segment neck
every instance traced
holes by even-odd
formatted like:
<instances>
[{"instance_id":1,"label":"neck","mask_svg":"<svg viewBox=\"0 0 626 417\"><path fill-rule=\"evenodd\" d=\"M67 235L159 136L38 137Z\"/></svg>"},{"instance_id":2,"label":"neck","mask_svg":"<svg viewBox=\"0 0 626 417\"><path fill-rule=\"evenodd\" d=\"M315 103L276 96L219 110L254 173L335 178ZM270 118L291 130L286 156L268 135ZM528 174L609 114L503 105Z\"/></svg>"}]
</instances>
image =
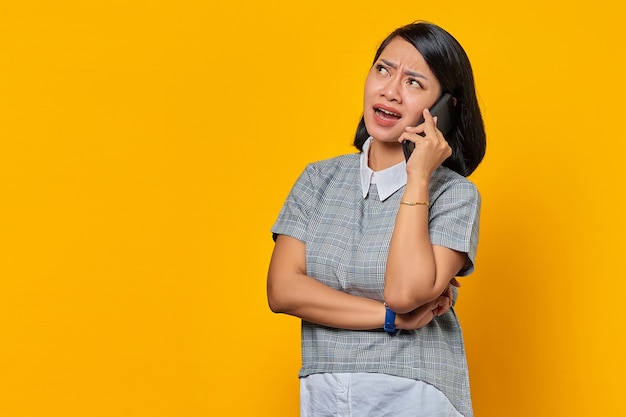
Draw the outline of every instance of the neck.
<instances>
[{"instance_id":1,"label":"neck","mask_svg":"<svg viewBox=\"0 0 626 417\"><path fill-rule=\"evenodd\" d=\"M368 166L374 171L379 171L390 167L399 163L404 159L404 155L400 143L391 143L383 142L373 139L369 149L368 158Z\"/></svg>"}]
</instances>

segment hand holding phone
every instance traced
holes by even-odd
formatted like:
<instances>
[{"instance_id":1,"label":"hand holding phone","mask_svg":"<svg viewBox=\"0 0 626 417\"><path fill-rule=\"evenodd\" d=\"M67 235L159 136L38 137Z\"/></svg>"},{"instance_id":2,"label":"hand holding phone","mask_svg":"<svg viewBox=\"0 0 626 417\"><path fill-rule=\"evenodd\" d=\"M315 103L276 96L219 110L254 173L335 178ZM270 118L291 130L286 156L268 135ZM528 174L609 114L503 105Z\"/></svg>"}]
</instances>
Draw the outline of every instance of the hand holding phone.
<instances>
[{"instance_id":1,"label":"hand holding phone","mask_svg":"<svg viewBox=\"0 0 626 417\"><path fill-rule=\"evenodd\" d=\"M452 95L448 93L443 93L429 110L432 116L437 118L437 127L445 137L451 132L454 127L455 117L455 110L454 101ZM403 150L406 160L408 160L415 147L414 143L408 140L404 140L402 143ZM418 125L424 123L424 119L422 116L417 124Z\"/></svg>"}]
</instances>

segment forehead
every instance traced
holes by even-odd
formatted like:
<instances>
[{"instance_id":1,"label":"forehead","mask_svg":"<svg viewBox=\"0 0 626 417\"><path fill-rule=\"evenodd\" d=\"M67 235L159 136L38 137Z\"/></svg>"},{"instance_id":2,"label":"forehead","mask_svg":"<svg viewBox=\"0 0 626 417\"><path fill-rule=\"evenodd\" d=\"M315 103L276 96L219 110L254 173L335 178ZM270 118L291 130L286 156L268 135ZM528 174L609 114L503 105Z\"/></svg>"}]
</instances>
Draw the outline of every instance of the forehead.
<instances>
[{"instance_id":1,"label":"forehead","mask_svg":"<svg viewBox=\"0 0 626 417\"><path fill-rule=\"evenodd\" d=\"M398 65L403 65L408 69L417 70L431 74L431 72L422 55L412 44L400 37L395 37L384 49L379 56L379 60L384 59L392 62Z\"/></svg>"}]
</instances>

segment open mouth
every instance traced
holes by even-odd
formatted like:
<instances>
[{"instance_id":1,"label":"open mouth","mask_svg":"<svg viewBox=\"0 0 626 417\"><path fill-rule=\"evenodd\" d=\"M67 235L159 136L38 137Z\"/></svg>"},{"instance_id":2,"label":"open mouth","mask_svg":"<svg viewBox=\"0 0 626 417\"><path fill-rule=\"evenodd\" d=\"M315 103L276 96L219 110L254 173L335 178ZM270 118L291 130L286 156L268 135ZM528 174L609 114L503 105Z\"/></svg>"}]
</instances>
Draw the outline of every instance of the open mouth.
<instances>
[{"instance_id":1,"label":"open mouth","mask_svg":"<svg viewBox=\"0 0 626 417\"><path fill-rule=\"evenodd\" d=\"M382 119L387 120L397 120L401 118L401 115L391 111L378 107L374 109L377 116Z\"/></svg>"}]
</instances>

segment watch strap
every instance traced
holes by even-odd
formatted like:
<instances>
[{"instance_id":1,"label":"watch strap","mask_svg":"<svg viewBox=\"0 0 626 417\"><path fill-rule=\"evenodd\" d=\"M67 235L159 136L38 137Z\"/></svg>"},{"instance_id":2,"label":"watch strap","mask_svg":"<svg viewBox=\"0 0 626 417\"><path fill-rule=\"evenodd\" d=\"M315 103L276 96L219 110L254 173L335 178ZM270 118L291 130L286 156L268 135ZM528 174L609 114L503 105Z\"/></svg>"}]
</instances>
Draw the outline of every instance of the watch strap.
<instances>
[{"instance_id":1,"label":"watch strap","mask_svg":"<svg viewBox=\"0 0 626 417\"><path fill-rule=\"evenodd\" d=\"M384 331L385 331L391 335L394 335L396 332L395 321L396 313L391 310L385 303L386 312L385 317L384 325L383 327Z\"/></svg>"}]
</instances>

